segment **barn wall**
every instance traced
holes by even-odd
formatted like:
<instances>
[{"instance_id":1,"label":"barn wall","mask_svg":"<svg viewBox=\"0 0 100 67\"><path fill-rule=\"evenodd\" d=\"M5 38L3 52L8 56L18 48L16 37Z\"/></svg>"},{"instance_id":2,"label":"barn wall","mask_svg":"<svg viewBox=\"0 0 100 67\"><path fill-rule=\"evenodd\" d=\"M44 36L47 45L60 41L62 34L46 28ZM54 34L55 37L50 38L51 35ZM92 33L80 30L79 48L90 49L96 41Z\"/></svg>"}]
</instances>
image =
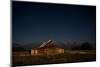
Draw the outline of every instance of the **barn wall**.
<instances>
[{"instance_id":1,"label":"barn wall","mask_svg":"<svg viewBox=\"0 0 100 67\"><path fill-rule=\"evenodd\" d=\"M31 51L31 55L52 55L64 53L64 49L60 48L47 48L43 49L32 49Z\"/></svg>"}]
</instances>

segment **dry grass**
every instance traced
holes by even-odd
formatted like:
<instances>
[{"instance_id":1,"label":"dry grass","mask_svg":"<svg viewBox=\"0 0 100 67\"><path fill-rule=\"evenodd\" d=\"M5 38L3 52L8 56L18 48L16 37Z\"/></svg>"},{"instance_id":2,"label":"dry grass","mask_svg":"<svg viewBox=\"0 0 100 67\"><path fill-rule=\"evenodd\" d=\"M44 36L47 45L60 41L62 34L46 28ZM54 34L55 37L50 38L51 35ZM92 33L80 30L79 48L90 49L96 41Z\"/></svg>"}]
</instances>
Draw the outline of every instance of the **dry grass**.
<instances>
[{"instance_id":1,"label":"dry grass","mask_svg":"<svg viewBox=\"0 0 100 67\"><path fill-rule=\"evenodd\" d=\"M85 52L89 52L85 54L84 52L83 54L77 53L70 53L70 51L68 52L67 50L64 54L60 54L52 56L13 56L13 60L12 58L13 62L13 66L17 66L26 65L35 65L44 64L48 64L61 63L65 63L78 62L92 61L95 61L96 59L96 53L93 49L93 51L86 50Z\"/></svg>"}]
</instances>

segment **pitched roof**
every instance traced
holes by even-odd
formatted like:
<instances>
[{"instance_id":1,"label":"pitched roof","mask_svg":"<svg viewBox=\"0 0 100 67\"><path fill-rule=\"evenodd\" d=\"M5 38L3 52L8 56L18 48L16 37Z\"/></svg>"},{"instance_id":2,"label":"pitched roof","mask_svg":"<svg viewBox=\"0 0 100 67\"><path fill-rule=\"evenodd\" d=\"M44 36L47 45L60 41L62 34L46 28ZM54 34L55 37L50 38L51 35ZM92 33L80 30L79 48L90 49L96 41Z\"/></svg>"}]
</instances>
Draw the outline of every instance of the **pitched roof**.
<instances>
[{"instance_id":1,"label":"pitched roof","mask_svg":"<svg viewBox=\"0 0 100 67\"><path fill-rule=\"evenodd\" d=\"M53 40L48 40L47 42L43 42L42 45L41 44L39 48L47 47L52 46L54 46L53 42L51 41Z\"/></svg>"}]
</instances>

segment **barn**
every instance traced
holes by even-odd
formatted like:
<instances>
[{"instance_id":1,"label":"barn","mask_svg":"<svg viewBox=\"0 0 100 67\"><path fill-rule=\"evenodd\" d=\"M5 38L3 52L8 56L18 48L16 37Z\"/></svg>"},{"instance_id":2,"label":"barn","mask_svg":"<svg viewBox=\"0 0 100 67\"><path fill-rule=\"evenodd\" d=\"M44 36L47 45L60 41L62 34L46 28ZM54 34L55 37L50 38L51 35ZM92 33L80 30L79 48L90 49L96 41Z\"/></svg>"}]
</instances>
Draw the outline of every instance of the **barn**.
<instances>
[{"instance_id":1,"label":"barn","mask_svg":"<svg viewBox=\"0 0 100 67\"><path fill-rule=\"evenodd\" d=\"M49 55L53 55L60 54L64 53L64 49L62 48L55 47L55 46L52 40L50 40L46 42L41 43L43 44L41 45L37 48L32 48L31 51L31 55L35 56L34 55L40 56L47 55L47 56Z\"/></svg>"}]
</instances>

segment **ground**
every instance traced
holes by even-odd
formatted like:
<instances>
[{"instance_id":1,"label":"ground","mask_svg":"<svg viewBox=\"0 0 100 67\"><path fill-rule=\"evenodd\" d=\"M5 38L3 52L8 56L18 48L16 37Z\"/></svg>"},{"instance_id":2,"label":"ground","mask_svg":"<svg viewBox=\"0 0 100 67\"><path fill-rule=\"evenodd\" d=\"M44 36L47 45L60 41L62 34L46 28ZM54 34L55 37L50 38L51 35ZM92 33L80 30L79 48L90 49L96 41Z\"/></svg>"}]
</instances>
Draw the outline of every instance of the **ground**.
<instances>
[{"instance_id":1,"label":"ground","mask_svg":"<svg viewBox=\"0 0 100 67\"><path fill-rule=\"evenodd\" d=\"M15 66L31 65L35 65L48 64L64 63L81 62L96 61L96 51L94 50L64 50L66 51L62 54L58 54L53 56L30 56L32 55L28 56L13 56L12 61L12 65Z\"/></svg>"}]
</instances>

